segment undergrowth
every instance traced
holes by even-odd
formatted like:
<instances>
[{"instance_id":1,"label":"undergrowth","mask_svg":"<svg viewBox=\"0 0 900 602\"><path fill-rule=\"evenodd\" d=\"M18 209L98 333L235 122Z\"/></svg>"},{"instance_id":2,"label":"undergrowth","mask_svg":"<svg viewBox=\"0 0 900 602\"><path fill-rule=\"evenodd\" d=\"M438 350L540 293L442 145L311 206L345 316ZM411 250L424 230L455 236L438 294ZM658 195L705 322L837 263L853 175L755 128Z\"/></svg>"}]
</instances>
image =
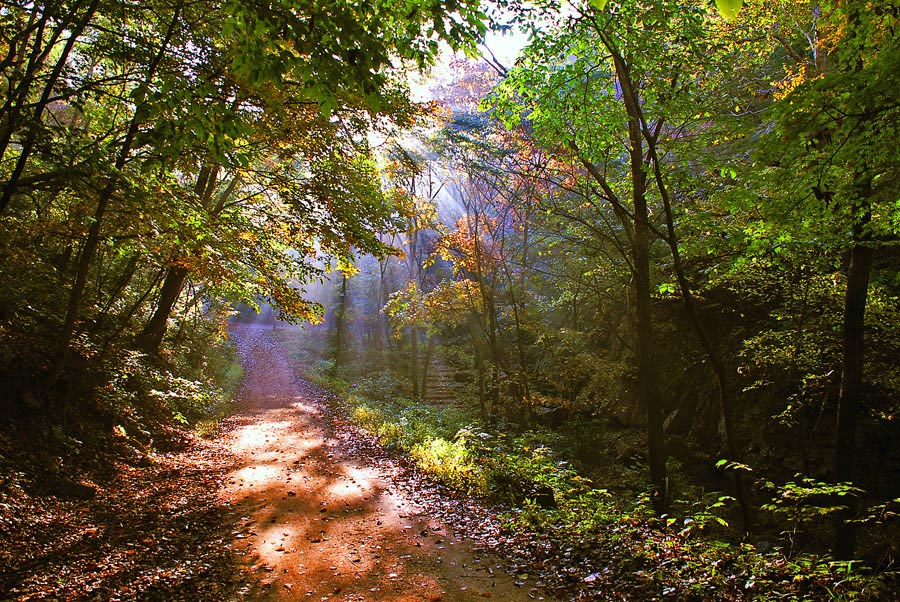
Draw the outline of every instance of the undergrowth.
<instances>
[{"instance_id":1,"label":"undergrowth","mask_svg":"<svg viewBox=\"0 0 900 602\"><path fill-rule=\"evenodd\" d=\"M111 365L108 373L109 383L104 389L104 406L117 423L118 428L127 431L131 422L138 428L150 426L149 422L176 424L204 436L213 436L218 430L218 423L232 411L232 400L243 373L234 346L227 338L220 336L207 336L202 345L194 345L189 341L172 347L158 358L152 359L138 352L125 351L118 362Z\"/></svg>"},{"instance_id":2,"label":"undergrowth","mask_svg":"<svg viewBox=\"0 0 900 602\"><path fill-rule=\"evenodd\" d=\"M49 482L66 475L76 478L107 472L111 462L124 459L128 462L148 462L147 454L169 450L184 443L190 430L206 437L216 434L220 420L232 411L232 399L242 374L234 345L225 337L220 325L210 321L200 321L192 328L185 330L156 356L151 356L124 345L113 345L89 361L74 354L69 369L54 387L40 387L38 379L31 382L23 378L0 391L0 405L4 410L0 429L23 450L33 450L36 481ZM19 366L23 374L38 371L35 367ZM12 369L3 363L3 371L8 372Z\"/></svg>"},{"instance_id":3,"label":"undergrowth","mask_svg":"<svg viewBox=\"0 0 900 602\"><path fill-rule=\"evenodd\" d=\"M405 398L403 383L388 372L345 378L332 362L317 359L310 348L294 357L304 362L307 377L337 393L353 423L378 437L383 446L408 454L426 474L460 491L507 504L504 525L509 533L527 533L556 542L554 548L572 562L594 563L598 570L581 577L588 584L617 572L657 595L701 600L724 599L783 600L890 600L896 588L896 572L874 570L858 562L838 562L826 555L796 552L791 545L802 520L796 519L792 533L785 532L783 542L741 542L728 523L735 514L735 499L719 492L677 487L682 495L673 502L670 516L656 517L652 510L642 464L624 469L620 461L588 471L583 463L570 461L592 445L615 445L620 436L602 432L602 425L584 426L555 432L538 430L519 432L501 427L488 428L477 419L477 408L463 405L436 405ZM835 508L815 508L816 486L805 499L802 488L811 484L801 480L776 487L769 483L771 500L762 511L823 519ZM680 463L673 459L669 467L674 480L679 480Z\"/></svg>"}]
</instances>

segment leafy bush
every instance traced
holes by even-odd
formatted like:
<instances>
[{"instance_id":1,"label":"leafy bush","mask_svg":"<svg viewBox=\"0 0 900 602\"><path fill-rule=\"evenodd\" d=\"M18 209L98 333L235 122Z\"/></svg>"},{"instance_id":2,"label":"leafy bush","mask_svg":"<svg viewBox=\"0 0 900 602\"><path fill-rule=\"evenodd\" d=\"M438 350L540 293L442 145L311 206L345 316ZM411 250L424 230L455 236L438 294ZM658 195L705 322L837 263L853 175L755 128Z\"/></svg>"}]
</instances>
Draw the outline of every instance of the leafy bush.
<instances>
[{"instance_id":1,"label":"leafy bush","mask_svg":"<svg viewBox=\"0 0 900 602\"><path fill-rule=\"evenodd\" d=\"M833 484L822 482L797 474L795 480L776 487L772 482L765 482L763 486L774 494L771 500L763 505L761 509L783 517L788 521L789 529L783 533L790 541L789 555L793 550L797 537L803 530L822 525L825 520L838 512L847 508L847 504L842 502L849 497L854 497L864 492L848 483Z\"/></svg>"},{"instance_id":2,"label":"leafy bush","mask_svg":"<svg viewBox=\"0 0 900 602\"><path fill-rule=\"evenodd\" d=\"M381 402L389 400L400 388L400 384L396 378L388 373L384 373L376 375L371 375L360 379L352 385L351 390L356 394L363 398L370 399Z\"/></svg>"},{"instance_id":3,"label":"leafy bush","mask_svg":"<svg viewBox=\"0 0 900 602\"><path fill-rule=\"evenodd\" d=\"M465 439L457 438L451 441L442 437L426 439L414 445L410 450L410 454L420 468L440 481L469 494L484 494L487 489L487 476L485 472L480 466L477 455L467 445Z\"/></svg>"},{"instance_id":4,"label":"leafy bush","mask_svg":"<svg viewBox=\"0 0 900 602\"><path fill-rule=\"evenodd\" d=\"M232 398L240 382L242 372L233 344L222 336L200 345L183 345L154 360L140 352L124 348L110 355L104 365L103 384L97 387L96 403L100 411L110 416L121 431L128 435L165 424L171 420L196 429L203 434L214 432L219 421L230 412Z\"/></svg>"}]
</instances>

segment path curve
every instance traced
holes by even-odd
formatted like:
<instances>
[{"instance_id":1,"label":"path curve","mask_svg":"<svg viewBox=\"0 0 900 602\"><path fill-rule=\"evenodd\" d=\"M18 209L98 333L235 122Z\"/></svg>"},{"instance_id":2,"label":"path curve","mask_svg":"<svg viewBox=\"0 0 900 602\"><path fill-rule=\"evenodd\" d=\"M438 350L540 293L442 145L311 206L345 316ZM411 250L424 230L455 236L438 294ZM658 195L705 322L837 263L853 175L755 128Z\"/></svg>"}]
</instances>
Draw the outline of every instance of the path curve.
<instances>
[{"instance_id":1,"label":"path curve","mask_svg":"<svg viewBox=\"0 0 900 602\"><path fill-rule=\"evenodd\" d=\"M483 552L470 540L458 538L443 522L426 514L416 500L393 482L389 471L359 455L344 433L335 434L323 393L314 385L295 377L283 349L264 327L238 326L232 330L245 370L240 397L244 410L229 419L223 442L237 459L237 467L228 477L219 495L241 512L241 526L232 545L257 579L258 587L242 593L259 600L304 600L358 602L460 602L486 598L515 601L544 598L502 570L501 561Z\"/></svg>"}]
</instances>

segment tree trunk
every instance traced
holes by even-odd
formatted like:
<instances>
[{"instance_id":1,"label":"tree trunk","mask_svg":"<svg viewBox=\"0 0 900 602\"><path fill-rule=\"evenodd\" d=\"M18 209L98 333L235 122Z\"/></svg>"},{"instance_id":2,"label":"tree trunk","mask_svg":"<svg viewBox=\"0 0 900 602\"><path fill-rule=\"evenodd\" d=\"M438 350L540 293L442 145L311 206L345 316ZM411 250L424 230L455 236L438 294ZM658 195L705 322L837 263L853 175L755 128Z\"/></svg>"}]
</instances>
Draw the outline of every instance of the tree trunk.
<instances>
[{"instance_id":1,"label":"tree trunk","mask_svg":"<svg viewBox=\"0 0 900 602\"><path fill-rule=\"evenodd\" d=\"M90 267L100 241L100 229L112 192L112 184L109 184L101 193L85 242L80 253L74 281L69 296L65 317L62 325L60 338L49 375L46 382L46 386L50 387L57 383L62 375L68 360L70 345L75 332L75 327L79 313Z\"/></svg>"},{"instance_id":2,"label":"tree trunk","mask_svg":"<svg viewBox=\"0 0 900 602\"><path fill-rule=\"evenodd\" d=\"M379 279L376 306L377 306L375 320L375 338L377 358L376 363L379 368L383 366L384 362L384 354L385 340L390 336L388 328L387 318L383 311L387 295L385 276L387 262L383 259L379 261Z\"/></svg>"},{"instance_id":3,"label":"tree trunk","mask_svg":"<svg viewBox=\"0 0 900 602\"><path fill-rule=\"evenodd\" d=\"M653 505L656 512L661 515L666 512L668 494L667 453L665 444L663 408L660 394L656 364L651 302L650 265L649 253L651 232L646 194L647 178L643 153L643 136L638 115L639 108L627 65L621 58L615 55L616 72L623 89L623 96L629 116L630 167L631 175L634 229L633 247L638 367L640 382L640 393L647 417L648 459L650 478L653 489Z\"/></svg>"},{"instance_id":4,"label":"tree trunk","mask_svg":"<svg viewBox=\"0 0 900 602\"><path fill-rule=\"evenodd\" d=\"M415 326L411 326L410 331L410 375L413 399L420 400L419 378L418 357L418 348L419 328Z\"/></svg>"},{"instance_id":5,"label":"tree trunk","mask_svg":"<svg viewBox=\"0 0 900 602\"><path fill-rule=\"evenodd\" d=\"M347 278L346 274L342 272L341 288L340 289L338 304L335 314L334 354L334 361L335 373L342 364L342 360L344 352L343 346L343 333L345 326L345 316L347 296Z\"/></svg>"},{"instance_id":6,"label":"tree trunk","mask_svg":"<svg viewBox=\"0 0 900 602\"><path fill-rule=\"evenodd\" d=\"M873 186L872 175L866 175L868 165L855 165L848 176L854 181L857 194L852 233L842 332L843 342L842 372L837 415L835 451L835 482L853 482L856 475L856 425L862 393L864 366L864 324L870 274L874 255L873 249L864 244L865 228L872 219L870 201ZM852 522L856 514L856 500L848 496L840 501L848 507L838 514L833 554L839 559L850 560L855 555L856 529ZM859 42L851 38L862 35L863 11L869 10L865 5L848 2L846 6L850 45ZM845 59L850 59L845 70L857 72L863 68L864 63L858 47L856 51L846 55Z\"/></svg>"},{"instance_id":7,"label":"tree trunk","mask_svg":"<svg viewBox=\"0 0 900 602\"><path fill-rule=\"evenodd\" d=\"M835 482L852 482L855 477L856 443L856 420L860 403L863 380L864 342L864 322L869 280L873 257L873 249L858 243L850 249L850 260L844 310L842 375L838 407L835 455ZM841 500L848 505L847 509L839 514L835 542L834 553L837 558L847 560L853 558L855 547L855 527L850 521L855 517L855 502L847 498Z\"/></svg>"},{"instance_id":8,"label":"tree trunk","mask_svg":"<svg viewBox=\"0 0 900 602\"><path fill-rule=\"evenodd\" d=\"M427 387L429 374L436 343L436 335L431 335L429 338L425 356L422 367L422 375L421 394L423 399L427 396Z\"/></svg>"},{"instance_id":9,"label":"tree trunk","mask_svg":"<svg viewBox=\"0 0 900 602\"><path fill-rule=\"evenodd\" d=\"M486 307L488 322L487 340L489 352L489 364L490 370L488 384L489 416L489 421L492 425L497 423L500 409L500 378L501 356L498 340L498 329L496 313L492 295L487 300Z\"/></svg>"},{"instance_id":10,"label":"tree trunk","mask_svg":"<svg viewBox=\"0 0 900 602\"><path fill-rule=\"evenodd\" d=\"M663 425L663 411L657 377L656 360L654 356L655 343L653 334L649 262L649 230L646 223L648 215L645 199L641 193L641 198L635 197L635 242L634 249L637 346L640 393L647 419L648 456L651 483L653 488L653 507L658 514L665 513L667 505L668 484L666 464L667 458Z\"/></svg>"},{"instance_id":11,"label":"tree trunk","mask_svg":"<svg viewBox=\"0 0 900 602\"><path fill-rule=\"evenodd\" d=\"M105 324L109 318L109 314L114 303L118 300L119 296L131 282L137 270L140 261L143 256L136 252L129 260L126 266L110 292L107 300L97 317L97 324Z\"/></svg>"},{"instance_id":12,"label":"tree trunk","mask_svg":"<svg viewBox=\"0 0 900 602\"><path fill-rule=\"evenodd\" d=\"M118 340L120 336L126 329L130 321L139 309L164 278L166 270L159 270L159 272L153 279L150 285L140 297L129 308L119 319L119 325L117 329L106 338L98 355L98 361L103 359L114 341Z\"/></svg>"},{"instance_id":13,"label":"tree trunk","mask_svg":"<svg viewBox=\"0 0 900 602\"><path fill-rule=\"evenodd\" d=\"M484 356L481 348L477 325L477 320L474 314L470 316L467 325L472 345L477 378L479 407L481 418L486 424L489 420L486 403L486 394L485 377Z\"/></svg>"},{"instance_id":14,"label":"tree trunk","mask_svg":"<svg viewBox=\"0 0 900 602\"><path fill-rule=\"evenodd\" d=\"M172 266L168 270L162 286L156 308L153 315L138 337L139 346L148 354L154 354L158 352L167 329L168 320L177 302L188 274L188 270L180 266Z\"/></svg>"},{"instance_id":15,"label":"tree trunk","mask_svg":"<svg viewBox=\"0 0 900 602\"><path fill-rule=\"evenodd\" d=\"M525 351L525 344L519 309L520 303L515 291L515 284L507 262L503 260L503 267L509 292L510 304L513 314L515 334L515 340L518 364L516 379L515 402L521 407L530 402L530 391ZM524 293L524 279L519 277L519 290Z\"/></svg>"},{"instance_id":16,"label":"tree trunk","mask_svg":"<svg viewBox=\"0 0 900 602\"><path fill-rule=\"evenodd\" d=\"M733 405L730 398L725 365L716 350L699 316L692 291L684 270L679 249L671 200L662 174L659 157L656 146L657 136L646 129L646 122L641 113L641 123L645 126L644 134L654 169L654 177L663 203L666 219L667 235L666 241L669 247L686 312L697 336L712 366L717 379L720 396L720 403L725 430L726 448L730 461L740 463L742 459L741 447L737 443ZM735 483L735 492L741 513L743 530L745 535L749 534L752 524L750 505L741 470L740 468L732 471ZM656 128L663 127L661 121Z\"/></svg>"}]
</instances>

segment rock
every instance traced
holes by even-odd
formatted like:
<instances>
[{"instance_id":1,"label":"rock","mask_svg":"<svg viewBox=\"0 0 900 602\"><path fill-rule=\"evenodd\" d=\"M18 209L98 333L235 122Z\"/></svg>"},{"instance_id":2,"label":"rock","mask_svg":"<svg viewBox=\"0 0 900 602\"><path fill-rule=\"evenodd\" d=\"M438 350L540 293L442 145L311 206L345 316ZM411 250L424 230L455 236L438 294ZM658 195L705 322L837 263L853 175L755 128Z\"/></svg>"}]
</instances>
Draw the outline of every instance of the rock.
<instances>
[{"instance_id":1,"label":"rock","mask_svg":"<svg viewBox=\"0 0 900 602\"><path fill-rule=\"evenodd\" d=\"M93 499L97 493L94 487L82 484L72 480L64 478L60 478L51 483L50 491L53 496L63 499L74 500L86 500Z\"/></svg>"},{"instance_id":2,"label":"rock","mask_svg":"<svg viewBox=\"0 0 900 602\"><path fill-rule=\"evenodd\" d=\"M544 509L554 509L558 507L555 499L555 494L552 488L544 485L535 485L526 497L533 500L538 506Z\"/></svg>"},{"instance_id":3,"label":"rock","mask_svg":"<svg viewBox=\"0 0 900 602\"><path fill-rule=\"evenodd\" d=\"M569 419L569 409L560 406L550 408L542 407L537 407L532 410L535 422L539 425L554 429L559 428Z\"/></svg>"}]
</instances>

